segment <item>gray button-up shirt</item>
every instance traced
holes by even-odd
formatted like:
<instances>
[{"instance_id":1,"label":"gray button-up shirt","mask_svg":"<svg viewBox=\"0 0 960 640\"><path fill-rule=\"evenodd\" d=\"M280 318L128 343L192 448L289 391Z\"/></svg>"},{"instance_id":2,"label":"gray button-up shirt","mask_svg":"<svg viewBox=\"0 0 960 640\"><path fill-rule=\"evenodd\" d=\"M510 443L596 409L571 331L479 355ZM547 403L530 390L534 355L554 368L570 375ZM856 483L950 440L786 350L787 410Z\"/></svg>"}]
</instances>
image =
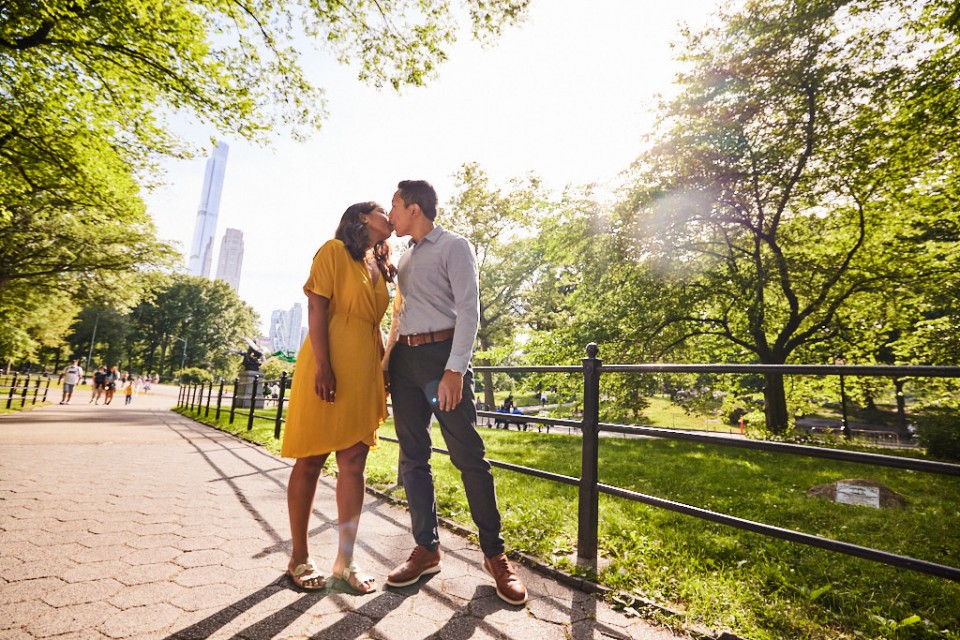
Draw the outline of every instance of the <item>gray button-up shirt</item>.
<instances>
[{"instance_id":1,"label":"gray button-up shirt","mask_svg":"<svg viewBox=\"0 0 960 640\"><path fill-rule=\"evenodd\" d=\"M400 257L398 265L398 284L403 300L399 315L399 334L406 335L436 331L455 328L452 349L445 368L463 374L469 366L479 323L479 295L478 272L474 249L464 237L436 226L432 231Z\"/></svg>"}]
</instances>

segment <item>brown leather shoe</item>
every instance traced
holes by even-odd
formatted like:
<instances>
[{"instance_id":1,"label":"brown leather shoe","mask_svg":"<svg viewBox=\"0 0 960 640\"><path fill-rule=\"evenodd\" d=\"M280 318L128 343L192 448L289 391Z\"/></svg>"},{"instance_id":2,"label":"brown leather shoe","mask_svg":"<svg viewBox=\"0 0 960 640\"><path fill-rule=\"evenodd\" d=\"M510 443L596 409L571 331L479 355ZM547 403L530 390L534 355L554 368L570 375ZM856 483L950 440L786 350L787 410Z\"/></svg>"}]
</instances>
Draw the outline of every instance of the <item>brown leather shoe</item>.
<instances>
[{"instance_id":1,"label":"brown leather shoe","mask_svg":"<svg viewBox=\"0 0 960 640\"><path fill-rule=\"evenodd\" d=\"M506 602L513 605L521 605L527 601L527 592L523 583L505 554L500 554L491 558L484 558L483 568L486 573L495 579L496 587L496 592L499 597Z\"/></svg>"},{"instance_id":2,"label":"brown leather shoe","mask_svg":"<svg viewBox=\"0 0 960 640\"><path fill-rule=\"evenodd\" d=\"M424 575L440 573L442 567L440 550L432 551L421 545L417 545L406 562L398 567L387 576L386 584L393 587L402 587L410 585L416 582Z\"/></svg>"}]
</instances>

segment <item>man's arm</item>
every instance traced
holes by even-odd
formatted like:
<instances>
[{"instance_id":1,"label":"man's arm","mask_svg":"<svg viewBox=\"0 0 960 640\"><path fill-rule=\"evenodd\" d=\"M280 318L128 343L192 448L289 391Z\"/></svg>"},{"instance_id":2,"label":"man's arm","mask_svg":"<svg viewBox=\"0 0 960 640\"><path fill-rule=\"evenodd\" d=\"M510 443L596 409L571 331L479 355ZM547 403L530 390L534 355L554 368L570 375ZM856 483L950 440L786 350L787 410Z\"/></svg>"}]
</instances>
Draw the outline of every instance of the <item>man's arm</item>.
<instances>
[{"instance_id":1,"label":"man's arm","mask_svg":"<svg viewBox=\"0 0 960 640\"><path fill-rule=\"evenodd\" d=\"M438 399L441 411L452 411L462 399L463 375L469 366L479 325L479 287L476 257L473 249L465 239L457 238L453 249L447 257L447 274L452 288L457 316L452 348L438 390Z\"/></svg>"}]
</instances>

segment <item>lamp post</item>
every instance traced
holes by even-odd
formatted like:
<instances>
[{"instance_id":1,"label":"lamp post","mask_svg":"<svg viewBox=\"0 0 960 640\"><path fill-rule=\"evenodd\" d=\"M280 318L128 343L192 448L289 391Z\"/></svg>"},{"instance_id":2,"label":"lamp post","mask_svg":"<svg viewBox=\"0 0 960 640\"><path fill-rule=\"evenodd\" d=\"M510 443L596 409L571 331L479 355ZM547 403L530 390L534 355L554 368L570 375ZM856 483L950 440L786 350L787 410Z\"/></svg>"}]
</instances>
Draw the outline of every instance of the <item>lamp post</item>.
<instances>
[{"instance_id":1,"label":"lamp post","mask_svg":"<svg viewBox=\"0 0 960 640\"><path fill-rule=\"evenodd\" d=\"M846 440L849 440L851 435L847 414L847 408L845 392L845 384L844 373L839 373L841 409L842 425L842 432ZM837 355L834 359L834 364L840 366L846 365L847 362L843 355Z\"/></svg>"},{"instance_id":2,"label":"lamp post","mask_svg":"<svg viewBox=\"0 0 960 640\"><path fill-rule=\"evenodd\" d=\"M179 337L175 335L171 335L167 334L172 338L183 342L183 349L181 362L180 373L178 380L182 379L182 372L184 368L187 348L187 339Z\"/></svg>"},{"instance_id":3,"label":"lamp post","mask_svg":"<svg viewBox=\"0 0 960 640\"><path fill-rule=\"evenodd\" d=\"M99 319L99 310L96 315L95 322L92 333L92 335L84 369L88 373L90 369L90 363L92 355L92 351L94 346Z\"/></svg>"}]
</instances>

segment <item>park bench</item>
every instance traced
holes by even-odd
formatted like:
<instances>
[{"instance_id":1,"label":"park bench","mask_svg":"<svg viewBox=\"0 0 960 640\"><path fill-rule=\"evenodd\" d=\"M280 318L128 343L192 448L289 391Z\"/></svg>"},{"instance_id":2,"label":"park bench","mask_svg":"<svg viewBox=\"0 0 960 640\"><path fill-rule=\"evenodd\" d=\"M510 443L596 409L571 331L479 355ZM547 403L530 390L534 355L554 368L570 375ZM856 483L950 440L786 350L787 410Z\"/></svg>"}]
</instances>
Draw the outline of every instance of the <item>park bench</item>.
<instances>
[{"instance_id":1,"label":"park bench","mask_svg":"<svg viewBox=\"0 0 960 640\"><path fill-rule=\"evenodd\" d=\"M517 430L526 431L528 422L529 422L526 416L522 414L498 413L493 423L495 428L504 428L509 430L510 424L517 424Z\"/></svg>"}]
</instances>

